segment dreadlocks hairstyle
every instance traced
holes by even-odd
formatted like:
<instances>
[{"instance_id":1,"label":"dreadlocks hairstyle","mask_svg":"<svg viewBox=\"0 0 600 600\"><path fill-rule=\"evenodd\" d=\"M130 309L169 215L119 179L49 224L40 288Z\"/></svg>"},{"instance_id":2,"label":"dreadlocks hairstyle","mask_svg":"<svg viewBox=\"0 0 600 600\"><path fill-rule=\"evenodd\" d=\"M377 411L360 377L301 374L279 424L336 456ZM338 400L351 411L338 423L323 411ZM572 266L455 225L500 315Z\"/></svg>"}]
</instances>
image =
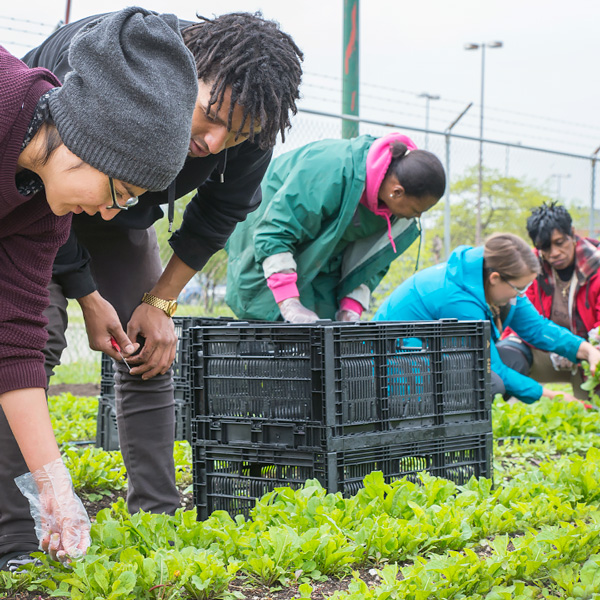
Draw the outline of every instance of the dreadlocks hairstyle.
<instances>
[{"instance_id":1,"label":"dreadlocks hairstyle","mask_svg":"<svg viewBox=\"0 0 600 600\"><path fill-rule=\"evenodd\" d=\"M529 236L536 247L542 250L548 249L551 244L552 233L555 229L567 236L573 236L572 218L566 209L555 201L548 204L544 203L540 206L532 210L532 214L527 220L527 229Z\"/></svg>"},{"instance_id":2,"label":"dreadlocks hairstyle","mask_svg":"<svg viewBox=\"0 0 600 600\"><path fill-rule=\"evenodd\" d=\"M182 32L185 43L195 57L199 80L213 83L208 108L215 104L217 113L223 104L226 88L231 87L231 102L227 125L231 129L234 105L238 103L243 109L243 119L236 136L241 133L248 120L250 125L249 140L255 140L255 124L259 124L261 129L256 141L263 150L274 147L278 132L285 142L285 130L290 128L290 112L296 115L302 71L301 64L304 55L289 35L281 31L278 23L263 18L261 13L238 13L227 14L211 19L197 15L201 22L188 27Z\"/></svg>"}]
</instances>

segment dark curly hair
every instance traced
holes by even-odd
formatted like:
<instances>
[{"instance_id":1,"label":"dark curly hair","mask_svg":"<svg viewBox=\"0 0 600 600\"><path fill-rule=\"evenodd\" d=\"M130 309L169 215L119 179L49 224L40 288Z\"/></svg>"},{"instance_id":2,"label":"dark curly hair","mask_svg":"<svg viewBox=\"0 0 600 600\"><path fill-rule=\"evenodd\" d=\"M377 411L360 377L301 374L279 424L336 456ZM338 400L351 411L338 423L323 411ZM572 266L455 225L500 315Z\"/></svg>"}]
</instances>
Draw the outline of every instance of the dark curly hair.
<instances>
[{"instance_id":1,"label":"dark curly hair","mask_svg":"<svg viewBox=\"0 0 600 600\"><path fill-rule=\"evenodd\" d=\"M229 86L232 93L227 125L231 130L233 110L237 103L243 108L242 122L236 134L240 134L249 120L249 140L256 140L263 150L274 147L278 132L285 142L285 130L290 128L290 113L297 114L296 101L299 97L299 86L301 82L303 54L289 35L281 31L278 23L263 18L261 12L253 13L236 12L210 19L197 15L201 22L188 27L182 32L185 43L195 57L199 80L213 83L208 108L214 104L218 113L223 103L226 90ZM260 124L260 134L255 136L255 123Z\"/></svg>"},{"instance_id":2,"label":"dark curly hair","mask_svg":"<svg viewBox=\"0 0 600 600\"><path fill-rule=\"evenodd\" d=\"M555 201L548 203L544 203L540 206L532 209L532 214L527 220L527 231L533 243L538 249L545 250L550 249L553 230L557 230L563 234L571 237L574 235L571 216L567 210Z\"/></svg>"}]
</instances>

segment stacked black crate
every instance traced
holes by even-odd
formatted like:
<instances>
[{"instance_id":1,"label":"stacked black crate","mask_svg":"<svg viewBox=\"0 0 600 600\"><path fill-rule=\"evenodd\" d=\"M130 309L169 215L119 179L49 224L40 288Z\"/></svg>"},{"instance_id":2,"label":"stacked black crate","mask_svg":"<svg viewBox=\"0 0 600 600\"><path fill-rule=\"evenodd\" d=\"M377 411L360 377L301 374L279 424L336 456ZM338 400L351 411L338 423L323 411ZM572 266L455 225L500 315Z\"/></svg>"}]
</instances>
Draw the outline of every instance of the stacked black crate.
<instances>
[{"instance_id":1,"label":"stacked black crate","mask_svg":"<svg viewBox=\"0 0 600 600\"><path fill-rule=\"evenodd\" d=\"M293 325L287 324L232 324L191 330L193 385L193 439L195 500L202 518L218 508L247 515L258 497L280 485L299 487L308 479L317 478L330 492L356 493L366 474L379 469L388 481L406 476L411 477L424 470L463 484L472 476L491 476L491 405L489 359L489 325L485 322L436 321L428 322Z\"/></svg>"},{"instance_id":2,"label":"stacked black crate","mask_svg":"<svg viewBox=\"0 0 600 600\"><path fill-rule=\"evenodd\" d=\"M96 446L108 451L118 450L119 448L115 402L114 375L112 364L112 359L107 355L101 354L101 386L98 409L96 439Z\"/></svg>"},{"instance_id":3,"label":"stacked black crate","mask_svg":"<svg viewBox=\"0 0 600 600\"><path fill-rule=\"evenodd\" d=\"M173 318L175 330L178 339L175 359L172 365L175 403L175 439L191 441L191 399L192 395L191 382L190 351L190 328L207 324L214 325L226 323L234 320L227 318L217 318L181 316ZM111 358L102 353L101 372L101 390L99 401L97 424L96 445L106 450L119 450L119 444L116 419L114 371Z\"/></svg>"}]
</instances>

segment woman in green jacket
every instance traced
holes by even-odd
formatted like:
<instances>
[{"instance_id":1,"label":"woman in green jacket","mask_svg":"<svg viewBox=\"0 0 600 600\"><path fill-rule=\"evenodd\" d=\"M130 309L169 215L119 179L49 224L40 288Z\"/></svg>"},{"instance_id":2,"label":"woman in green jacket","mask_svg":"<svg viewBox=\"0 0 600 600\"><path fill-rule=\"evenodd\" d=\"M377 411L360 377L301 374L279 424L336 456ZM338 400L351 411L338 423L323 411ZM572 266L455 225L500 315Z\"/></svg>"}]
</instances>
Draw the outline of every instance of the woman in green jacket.
<instances>
[{"instance_id":1,"label":"woman in green jacket","mask_svg":"<svg viewBox=\"0 0 600 600\"><path fill-rule=\"evenodd\" d=\"M296 323L312 322L320 318L343 320L358 320L363 310L368 308L371 293L382 279L392 261L409 247L421 232L417 219L438 201L444 193L446 182L443 166L433 154L417 149L411 139L396 132L378 139L368 135L348 140L326 140L314 142L280 156L271 163L262 184L263 199L258 209L237 226L226 247L229 254L226 301L238 317L273 321L281 319Z\"/></svg>"}]
</instances>

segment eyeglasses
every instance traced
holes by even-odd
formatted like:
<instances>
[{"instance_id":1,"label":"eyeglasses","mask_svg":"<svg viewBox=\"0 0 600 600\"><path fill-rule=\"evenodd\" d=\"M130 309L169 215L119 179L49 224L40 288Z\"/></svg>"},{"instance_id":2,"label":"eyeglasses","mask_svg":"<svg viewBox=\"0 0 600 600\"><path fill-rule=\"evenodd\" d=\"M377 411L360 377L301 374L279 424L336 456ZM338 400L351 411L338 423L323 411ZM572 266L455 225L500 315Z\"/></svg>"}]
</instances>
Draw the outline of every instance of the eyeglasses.
<instances>
[{"instance_id":1,"label":"eyeglasses","mask_svg":"<svg viewBox=\"0 0 600 600\"><path fill-rule=\"evenodd\" d=\"M112 201L114 203L106 208L110 209L123 210L127 210L131 207L135 206L139 201L139 197L132 197L126 200L124 205L119 204L117 201L116 195L113 178L109 176L109 183Z\"/></svg>"},{"instance_id":2,"label":"eyeglasses","mask_svg":"<svg viewBox=\"0 0 600 600\"><path fill-rule=\"evenodd\" d=\"M514 285L509 281L501 275L500 274L500 278L511 287L516 291L519 296L523 296L532 284L534 282L532 281L525 286L521 288L518 287Z\"/></svg>"}]
</instances>

